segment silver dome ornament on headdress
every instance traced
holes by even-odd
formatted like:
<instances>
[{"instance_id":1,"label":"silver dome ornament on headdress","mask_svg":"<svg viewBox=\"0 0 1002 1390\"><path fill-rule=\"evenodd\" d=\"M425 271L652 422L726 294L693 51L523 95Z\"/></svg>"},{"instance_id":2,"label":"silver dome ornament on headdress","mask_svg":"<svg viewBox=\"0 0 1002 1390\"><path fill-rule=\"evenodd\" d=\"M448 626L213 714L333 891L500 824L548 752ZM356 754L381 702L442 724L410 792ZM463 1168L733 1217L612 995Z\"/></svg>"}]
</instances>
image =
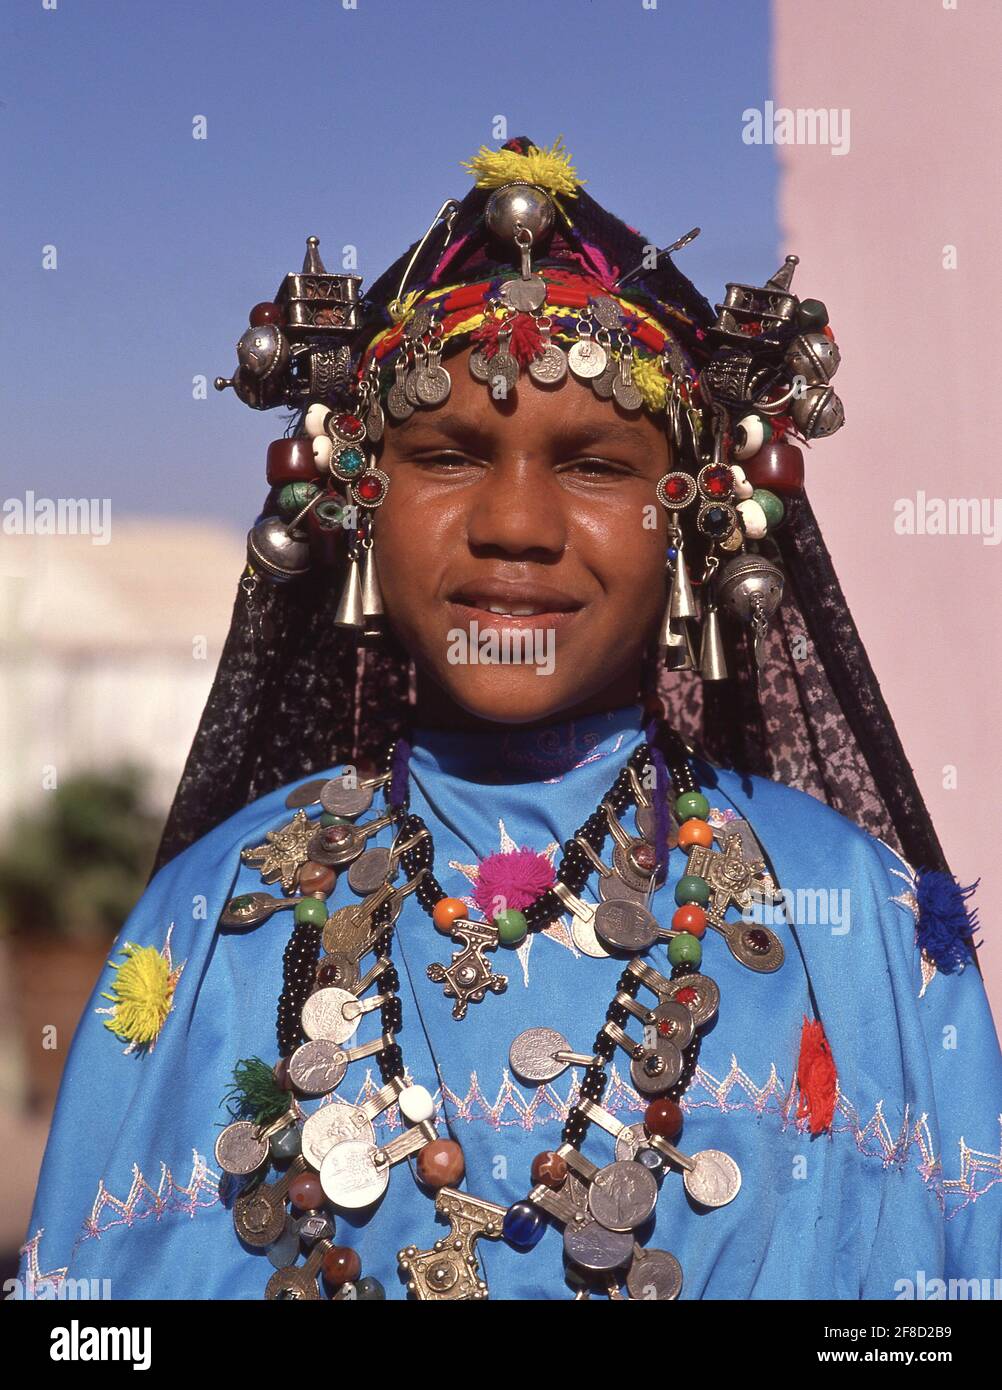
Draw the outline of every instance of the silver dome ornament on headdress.
<instances>
[{"instance_id":1,"label":"silver dome ornament on headdress","mask_svg":"<svg viewBox=\"0 0 1002 1390\"><path fill-rule=\"evenodd\" d=\"M283 373L289 362L289 345L288 340L277 325L271 323L247 329L238 341L236 348L241 371L263 382L275 379Z\"/></svg>"},{"instance_id":2,"label":"silver dome ornament on headdress","mask_svg":"<svg viewBox=\"0 0 1002 1390\"><path fill-rule=\"evenodd\" d=\"M285 582L298 578L310 569L310 553L308 540L304 532L295 529L293 523L286 524L279 516L269 516L254 526L248 534L247 549L248 562L254 570L262 572L276 582Z\"/></svg>"},{"instance_id":3,"label":"silver dome ornament on headdress","mask_svg":"<svg viewBox=\"0 0 1002 1390\"><path fill-rule=\"evenodd\" d=\"M826 437L838 431L845 423L844 408L839 397L830 386L817 385L810 387L794 399L791 409L791 416L806 439L812 439Z\"/></svg>"},{"instance_id":4,"label":"silver dome ornament on headdress","mask_svg":"<svg viewBox=\"0 0 1002 1390\"><path fill-rule=\"evenodd\" d=\"M801 333L791 344L786 353L786 363L793 375L803 377L808 385L828 384L837 371L841 360L840 351L836 343L823 332Z\"/></svg>"},{"instance_id":5,"label":"silver dome ornament on headdress","mask_svg":"<svg viewBox=\"0 0 1002 1390\"><path fill-rule=\"evenodd\" d=\"M519 227L529 231L535 244L543 242L553 229L555 218L555 208L552 198L543 190L532 184L514 182L493 190L487 201L484 214L486 226L491 234L514 245Z\"/></svg>"},{"instance_id":6,"label":"silver dome ornament on headdress","mask_svg":"<svg viewBox=\"0 0 1002 1390\"><path fill-rule=\"evenodd\" d=\"M757 670L761 673L764 655L764 642L769 620L780 605L784 588L784 576L778 566L759 553L744 553L737 556L726 565L719 580L717 594L720 605L735 618L751 627L754 641L754 652Z\"/></svg>"}]
</instances>

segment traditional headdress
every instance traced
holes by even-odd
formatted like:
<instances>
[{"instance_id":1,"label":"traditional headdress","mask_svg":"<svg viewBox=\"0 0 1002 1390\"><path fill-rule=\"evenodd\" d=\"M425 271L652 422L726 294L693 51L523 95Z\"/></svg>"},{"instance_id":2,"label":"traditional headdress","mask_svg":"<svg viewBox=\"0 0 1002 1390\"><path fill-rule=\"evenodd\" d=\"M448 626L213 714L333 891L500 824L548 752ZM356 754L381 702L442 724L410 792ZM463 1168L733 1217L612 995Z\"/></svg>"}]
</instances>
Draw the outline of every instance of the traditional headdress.
<instances>
[{"instance_id":1,"label":"traditional headdress","mask_svg":"<svg viewBox=\"0 0 1002 1390\"><path fill-rule=\"evenodd\" d=\"M309 772L378 755L407 722L410 676L407 656L381 628L382 607L372 549L372 517L390 483L377 461L385 421L441 406L450 393L449 355L472 345L468 370L496 396L516 391L523 373L545 385L571 372L625 411L647 411L665 422L676 465L658 484L658 498L669 514L668 603L659 638L661 661L651 683L675 728L718 764L780 780L812 793L893 846L919 869L919 895L942 962L959 961L970 924L803 490L803 445L842 426L843 408L831 385L840 359L823 303L793 293L794 255L763 286L731 283L714 311L671 260L698 228L662 251L599 206L585 191L560 141L545 150L520 137L469 161L476 184L463 200L443 203L427 232L361 296L359 276L328 273L311 236L302 272L286 276L274 300L256 305L238 345L239 369L226 385L254 409L293 406L288 432L267 449L268 499L251 533L229 637L164 833L160 864L248 801Z\"/></svg>"}]
</instances>

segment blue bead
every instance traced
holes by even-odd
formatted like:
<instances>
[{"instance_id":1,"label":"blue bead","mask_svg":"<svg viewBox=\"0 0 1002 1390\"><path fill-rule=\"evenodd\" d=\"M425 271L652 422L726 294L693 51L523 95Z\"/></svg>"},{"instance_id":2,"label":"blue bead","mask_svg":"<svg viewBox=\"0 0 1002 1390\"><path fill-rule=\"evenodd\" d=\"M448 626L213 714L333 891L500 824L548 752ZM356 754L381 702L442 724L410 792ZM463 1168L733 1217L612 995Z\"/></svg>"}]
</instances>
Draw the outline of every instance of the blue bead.
<instances>
[{"instance_id":1,"label":"blue bead","mask_svg":"<svg viewBox=\"0 0 1002 1390\"><path fill-rule=\"evenodd\" d=\"M503 1235L508 1242L518 1248L526 1250L532 1249L541 1238L545 1227L545 1222L542 1216L530 1203L522 1201L514 1204L507 1211L503 1221Z\"/></svg>"},{"instance_id":2,"label":"blue bead","mask_svg":"<svg viewBox=\"0 0 1002 1390\"><path fill-rule=\"evenodd\" d=\"M673 561L677 558L678 552L677 547L669 547L667 551L667 558Z\"/></svg>"}]
</instances>

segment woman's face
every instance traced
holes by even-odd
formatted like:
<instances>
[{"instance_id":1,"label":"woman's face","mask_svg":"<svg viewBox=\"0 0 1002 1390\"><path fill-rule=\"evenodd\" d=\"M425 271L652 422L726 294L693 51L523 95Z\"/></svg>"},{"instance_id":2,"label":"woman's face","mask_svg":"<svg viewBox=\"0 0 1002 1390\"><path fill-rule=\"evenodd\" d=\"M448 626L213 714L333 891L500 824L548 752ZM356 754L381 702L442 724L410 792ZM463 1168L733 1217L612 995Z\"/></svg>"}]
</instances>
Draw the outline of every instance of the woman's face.
<instances>
[{"instance_id":1,"label":"woman's face","mask_svg":"<svg viewBox=\"0 0 1002 1390\"><path fill-rule=\"evenodd\" d=\"M379 464L391 478L388 496L375 515L375 554L388 619L417 664L422 701L460 719L523 724L628 704L638 693L643 652L661 616L665 600L665 521L655 495L656 481L670 468L667 436L647 414L628 414L569 375L556 387L538 387L524 371L509 401L495 401L489 389L469 376L467 351L448 360L453 390L443 407L416 410L406 422L387 425Z\"/></svg>"}]
</instances>

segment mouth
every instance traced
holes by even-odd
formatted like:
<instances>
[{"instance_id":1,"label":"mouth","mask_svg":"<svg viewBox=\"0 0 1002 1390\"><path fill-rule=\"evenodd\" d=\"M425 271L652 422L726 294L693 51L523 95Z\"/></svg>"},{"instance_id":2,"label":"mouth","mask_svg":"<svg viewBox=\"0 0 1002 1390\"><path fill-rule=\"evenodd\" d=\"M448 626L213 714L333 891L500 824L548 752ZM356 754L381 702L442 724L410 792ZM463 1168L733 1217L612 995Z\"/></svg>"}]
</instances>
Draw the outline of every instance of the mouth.
<instances>
[{"instance_id":1,"label":"mouth","mask_svg":"<svg viewBox=\"0 0 1002 1390\"><path fill-rule=\"evenodd\" d=\"M446 601L460 622L467 625L475 619L481 628L565 628L585 607L582 601L562 591L545 586L532 584L506 584L489 581L483 583L465 585L449 594Z\"/></svg>"}]
</instances>

